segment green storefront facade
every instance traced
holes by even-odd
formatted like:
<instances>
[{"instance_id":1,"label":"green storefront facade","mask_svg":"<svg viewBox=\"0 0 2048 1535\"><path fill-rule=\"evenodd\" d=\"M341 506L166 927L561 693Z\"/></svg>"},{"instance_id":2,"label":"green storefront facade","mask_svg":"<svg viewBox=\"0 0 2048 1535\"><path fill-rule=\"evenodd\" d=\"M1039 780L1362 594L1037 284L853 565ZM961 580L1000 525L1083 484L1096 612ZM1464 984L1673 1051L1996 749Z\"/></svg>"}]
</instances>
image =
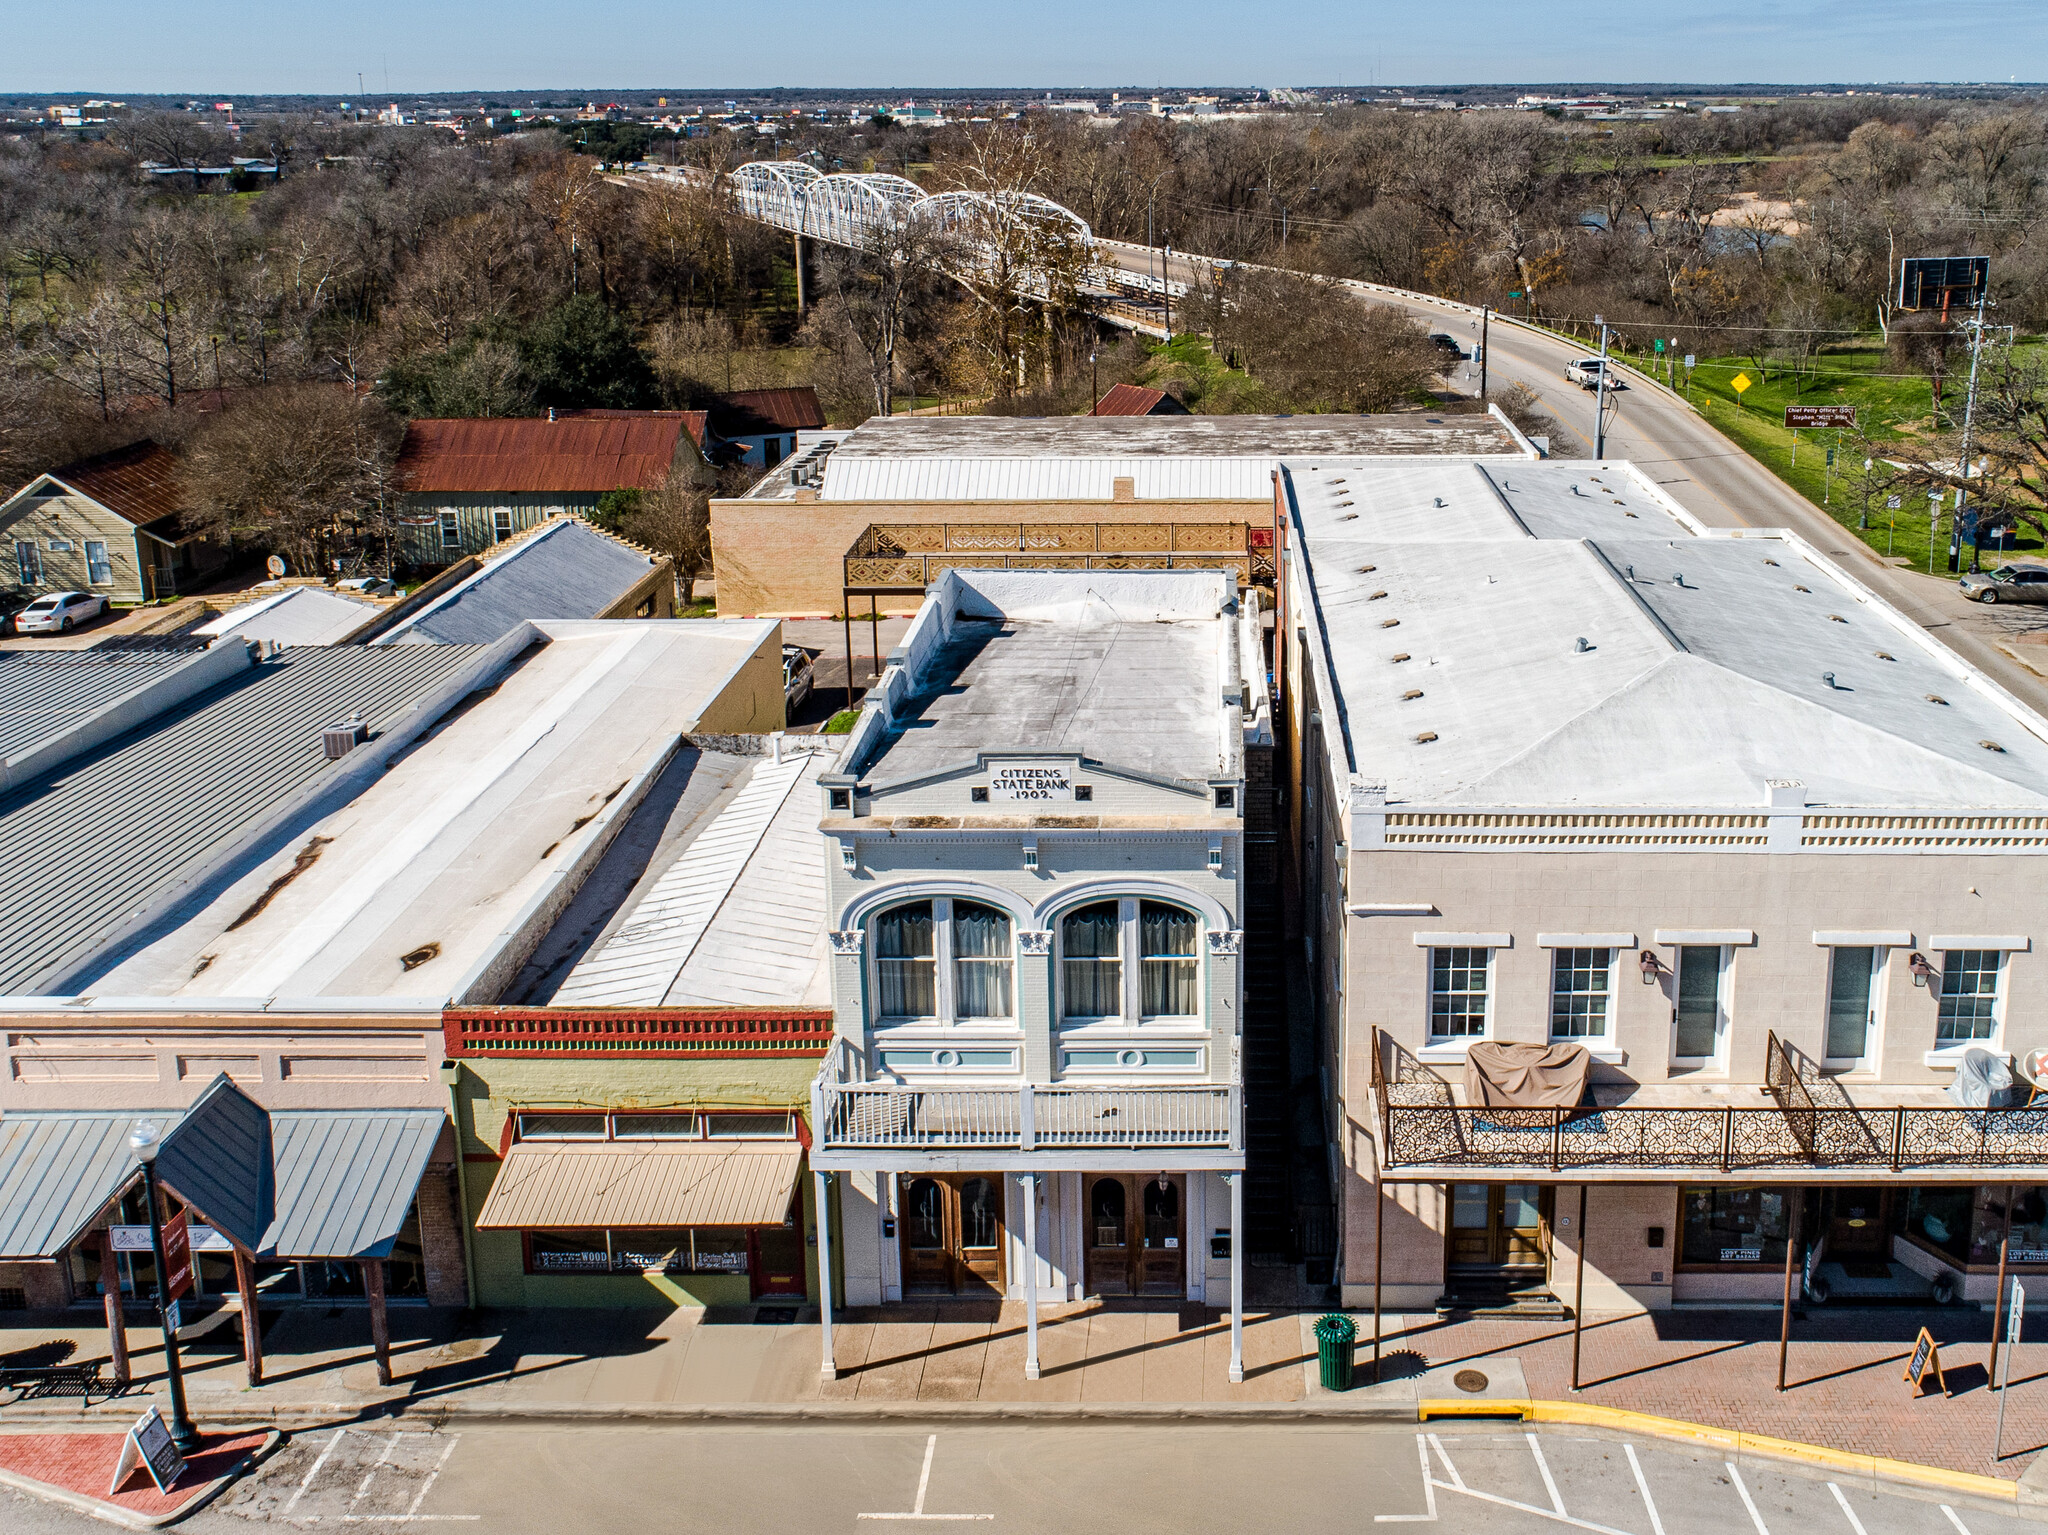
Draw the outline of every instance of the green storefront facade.
<instances>
[{"instance_id":1,"label":"green storefront facade","mask_svg":"<svg viewBox=\"0 0 2048 1535\"><path fill-rule=\"evenodd\" d=\"M445 1082L461 1153L461 1194L476 1304L491 1307L643 1308L795 1304L818 1295L816 1214L807 1171L809 1089L831 1034L829 1010L575 1009L544 1008L452 1008L445 1016Z\"/></svg>"}]
</instances>

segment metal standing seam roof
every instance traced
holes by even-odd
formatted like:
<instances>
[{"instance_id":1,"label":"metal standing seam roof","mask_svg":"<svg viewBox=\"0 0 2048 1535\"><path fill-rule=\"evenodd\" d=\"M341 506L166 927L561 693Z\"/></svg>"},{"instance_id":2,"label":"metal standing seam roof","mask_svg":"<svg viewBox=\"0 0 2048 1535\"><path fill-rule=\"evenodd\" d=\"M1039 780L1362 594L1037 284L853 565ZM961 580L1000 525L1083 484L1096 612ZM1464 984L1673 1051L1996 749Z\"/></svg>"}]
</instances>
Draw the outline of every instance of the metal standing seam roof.
<instances>
[{"instance_id":1,"label":"metal standing seam roof","mask_svg":"<svg viewBox=\"0 0 2048 1535\"><path fill-rule=\"evenodd\" d=\"M216 1075L172 1131L162 1137L156 1161L159 1180L242 1247L253 1250L276 1216L274 1162L271 1120L262 1107L223 1072Z\"/></svg>"},{"instance_id":2,"label":"metal standing seam roof","mask_svg":"<svg viewBox=\"0 0 2048 1535\"><path fill-rule=\"evenodd\" d=\"M105 651L87 649L75 651L0 651L0 762L15 757L27 748L58 735L114 701L132 695L192 661L189 651Z\"/></svg>"},{"instance_id":3,"label":"metal standing seam roof","mask_svg":"<svg viewBox=\"0 0 2048 1535\"><path fill-rule=\"evenodd\" d=\"M376 638L377 646L415 646L423 644L489 644L526 620L594 619L646 576L656 563L650 556L574 518L564 518L533 536L520 541L417 614Z\"/></svg>"},{"instance_id":4,"label":"metal standing seam roof","mask_svg":"<svg viewBox=\"0 0 2048 1535\"><path fill-rule=\"evenodd\" d=\"M233 636L252 641L265 641L282 646L335 644L382 612L379 606L317 587L298 587L229 611L194 631L206 636Z\"/></svg>"},{"instance_id":5,"label":"metal standing seam roof","mask_svg":"<svg viewBox=\"0 0 2048 1535\"><path fill-rule=\"evenodd\" d=\"M178 1111L95 1113L23 1110L0 1117L0 1260L48 1259L59 1256L140 1171L126 1141L137 1119L148 1118L168 1130L183 1117Z\"/></svg>"},{"instance_id":6,"label":"metal standing seam roof","mask_svg":"<svg viewBox=\"0 0 2048 1535\"><path fill-rule=\"evenodd\" d=\"M884 458L868 457L842 458L837 451L827 460L822 501L1112 501L1117 478L1129 478L1136 501L1175 500L1270 501L1275 458L1271 455L1162 457L1100 457L984 456Z\"/></svg>"},{"instance_id":7,"label":"metal standing seam roof","mask_svg":"<svg viewBox=\"0 0 2048 1535\"><path fill-rule=\"evenodd\" d=\"M447 1117L438 1109L279 1111L271 1114L276 1176L276 1217L262 1238L259 1255L278 1260L389 1257Z\"/></svg>"},{"instance_id":8,"label":"metal standing seam roof","mask_svg":"<svg viewBox=\"0 0 2048 1535\"><path fill-rule=\"evenodd\" d=\"M205 869L220 849L290 796L339 767L325 758L320 731L358 712L375 736L478 659L470 647L290 649L0 799L0 967L0 994L19 993L57 982L134 910Z\"/></svg>"},{"instance_id":9,"label":"metal standing seam roof","mask_svg":"<svg viewBox=\"0 0 2048 1535\"><path fill-rule=\"evenodd\" d=\"M535 1141L515 1144L507 1154L476 1221L477 1229L647 1229L705 1226L779 1226L786 1217L803 1155L797 1143L722 1142L572 1143Z\"/></svg>"},{"instance_id":10,"label":"metal standing seam roof","mask_svg":"<svg viewBox=\"0 0 2048 1535\"><path fill-rule=\"evenodd\" d=\"M412 494L562 493L599 494L617 488L657 489L668 478L686 422L679 411L530 418L416 420L409 425L396 465L400 483Z\"/></svg>"},{"instance_id":11,"label":"metal standing seam roof","mask_svg":"<svg viewBox=\"0 0 2048 1535\"><path fill-rule=\"evenodd\" d=\"M708 412L711 431L719 437L728 438L824 428L827 421L813 386L733 391L716 396Z\"/></svg>"},{"instance_id":12,"label":"metal standing seam roof","mask_svg":"<svg viewBox=\"0 0 2048 1535\"><path fill-rule=\"evenodd\" d=\"M87 497L138 528L180 513L183 509L176 482L178 463L173 452L155 443L145 441L79 460L49 472L48 477Z\"/></svg>"}]
</instances>

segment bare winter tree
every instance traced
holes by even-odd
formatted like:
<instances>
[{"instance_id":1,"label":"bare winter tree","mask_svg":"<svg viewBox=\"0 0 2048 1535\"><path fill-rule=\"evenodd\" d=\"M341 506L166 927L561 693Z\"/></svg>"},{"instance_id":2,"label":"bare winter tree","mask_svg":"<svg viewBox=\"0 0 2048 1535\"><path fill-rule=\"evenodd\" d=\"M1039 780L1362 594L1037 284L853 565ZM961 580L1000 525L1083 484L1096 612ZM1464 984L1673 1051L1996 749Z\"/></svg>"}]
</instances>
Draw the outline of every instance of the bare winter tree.
<instances>
[{"instance_id":1,"label":"bare winter tree","mask_svg":"<svg viewBox=\"0 0 2048 1535\"><path fill-rule=\"evenodd\" d=\"M872 252L827 245L819 247L817 266L835 330L855 347L865 362L874 415L890 415L897 376L897 352L909 332L932 319L948 265L972 260L971 251L956 237L924 220L910 220L890 231Z\"/></svg>"}]
</instances>

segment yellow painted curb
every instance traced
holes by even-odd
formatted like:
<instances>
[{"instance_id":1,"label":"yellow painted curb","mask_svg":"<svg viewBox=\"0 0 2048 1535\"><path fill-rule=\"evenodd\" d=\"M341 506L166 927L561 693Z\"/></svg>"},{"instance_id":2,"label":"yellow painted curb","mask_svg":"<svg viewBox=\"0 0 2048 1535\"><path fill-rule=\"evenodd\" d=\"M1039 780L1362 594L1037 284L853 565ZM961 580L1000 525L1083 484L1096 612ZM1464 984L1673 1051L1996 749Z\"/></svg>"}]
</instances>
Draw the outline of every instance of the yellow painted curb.
<instances>
[{"instance_id":1,"label":"yellow painted curb","mask_svg":"<svg viewBox=\"0 0 2048 1535\"><path fill-rule=\"evenodd\" d=\"M1767 1456L1821 1466L1859 1476L1911 1482L1996 1501L2017 1502L2020 1494L2016 1481L1841 1450L1586 1403L1547 1400L1465 1398L1419 1400L1418 1419L1515 1416L1530 1421L1594 1426L1693 1443L1714 1445L1727 1451Z\"/></svg>"}]
</instances>

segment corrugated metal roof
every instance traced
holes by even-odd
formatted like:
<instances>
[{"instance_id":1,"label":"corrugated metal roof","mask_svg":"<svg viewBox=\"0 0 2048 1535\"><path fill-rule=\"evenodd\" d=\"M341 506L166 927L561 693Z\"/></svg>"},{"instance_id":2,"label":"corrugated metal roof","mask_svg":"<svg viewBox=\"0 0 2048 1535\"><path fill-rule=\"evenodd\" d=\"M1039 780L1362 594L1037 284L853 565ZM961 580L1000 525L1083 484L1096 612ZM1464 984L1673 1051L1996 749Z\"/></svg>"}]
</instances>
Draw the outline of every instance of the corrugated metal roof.
<instances>
[{"instance_id":1,"label":"corrugated metal roof","mask_svg":"<svg viewBox=\"0 0 2048 1535\"><path fill-rule=\"evenodd\" d=\"M142 526L179 513L183 508L176 481L178 463L174 454L154 442L145 441L82 459L50 472L50 477L85 495L132 524Z\"/></svg>"},{"instance_id":2,"label":"corrugated metal roof","mask_svg":"<svg viewBox=\"0 0 2048 1535\"><path fill-rule=\"evenodd\" d=\"M278 1212L258 1250L262 1257L281 1260L389 1257L446 1119L438 1109L381 1110L281 1111L272 1114Z\"/></svg>"},{"instance_id":3,"label":"corrugated metal roof","mask_svg":"<svg viewBox=\"0 0 2048 1535\"><path fill-rule=\"evenodd\" d=\"M173 1130L162 1137L156 1172L161 1182L244 1248L252 1250L276 1217L274 1165L270 1119L265 1110L221 1072L210 1082Z\"/></svg>"},{"instance_id":4,"label":"corrugated metal roof","mask_svg":"<svg viewBox=\"0 0 2048 1535\"><path fill-rule=\"evenodd\" d=\"M233 635L249 641L265 641L282 646L335 644L370 621L381 610L375 605L317 587L297 587L229 611L194 632L216 636Z\"/></svg>"},{"instance_id":5,"label":"corrugated metal roof","mask_svg":"<svg viewBox=\"0 0 2048 1535\"><path fill-rule=\"evenodd\" d=\"M376 645L489 644L526 620L594 619L647 574L655 562L647 555L575 518L565 518L517 543L422 610L377 638Z\"/></svg>"},{"instance_id":6,"label":"corrugated metal roof","mask_svg":"<svg viewBox=\"0 0 2048 1535\"><path fill-rule=\"evenodd\" d=\"M735 391L719 395L713 400L708 414L712 431L719 437L728 438L823 428L827 421L813 386Z\"/></svg>"},{"instance_id":7,"label":"corrugated metal roof","mask_svg":"<svg viewBox=\"0 0 2048 1535\"><path fill-rule=\"evenodd\" d=\"M686 424L680 411L612 414L568 414L551 421L544 418L417 420L409 425L396 465L401 484L411 493L600 493L621 487L657 488L668 478Z\"/></svg>"},{"instance_id":8,"label":"corrugated metal roof","mask_svg":"<svg viewBox=\"0 0 2048 1535\"><path fill-rule=\"evenodd\" d=\"M11 759L37 743L51 739L115 701L139 691L191 662L191 653L168 651L0 651L0 761Z\"/></svg>"},{"instance_id":9,"label":"corrugated metal roof","mask_svg":"<svg viewBox=\"0 0 2048 1535\"><path fill-rule=\"evenodd\" d=\"M479 658L469 647L411 646L392 648L289 649L0 799L0 995L45 988L64 979L130 913L170 887L199 875L242 830L265 818L274 806L338 766L326 760L319 732L355 712L378 734Z\"/></svg>"},{"instance_id":10,"label":"corrugated metal roof","mask_svg":"<svg viewBox=\"0 0 2048 1535\"><path fill-rule=\"evenodd\" d=\"M139 1171L126 1140L136 1120L146 1117L162 1127L177 1124L179 1113L91 1113L22 1111L0 1116L0 1260L51 1258L60 1254Z\"/></svg>"},{"instance_id":11,"label":"corrugated metal roof","mask_svg":"<svg viewBox=\"0 0 2048 1535\"><path fill-rule=\"evenodd\" d=\"M515 1144L506 1156L476 1221L478 1229L562 1229L780 1225L786 1217L800 1166L801 1148L792 1143L671 1142L582 1144L537 1141Z\"/></svg>"},{"instance_id":12,"label":"corrugated metal roof","mask_svg":"<svg viewBox=\"0 0 2048 1535\"><path fill-rule=\"evenodd\" d=\"M1181 403L1174 400L1161 411L1162 402L1171 400L1165 391L1121 382L1104 394L1090 412L1097 417L1135 417L1152 415L1156 411L1162 414L1183 415L1188 413Z\"/></svg>"},{"instance_id":13,"label":"corrugated metal roof","mask_svg":"<svg viewBox=\"0 0 2048 1535\"><path fill-rule=\"evenodd\" d=\"M1136 500L1188 500L1271 501L1274 456L1106 457L974 457L842 458L837 451L828 459L821 499L828 501L1004 501L1077 500L1111 502L1117 478L1131 478Z\"/></svg>"}]
</instances>

